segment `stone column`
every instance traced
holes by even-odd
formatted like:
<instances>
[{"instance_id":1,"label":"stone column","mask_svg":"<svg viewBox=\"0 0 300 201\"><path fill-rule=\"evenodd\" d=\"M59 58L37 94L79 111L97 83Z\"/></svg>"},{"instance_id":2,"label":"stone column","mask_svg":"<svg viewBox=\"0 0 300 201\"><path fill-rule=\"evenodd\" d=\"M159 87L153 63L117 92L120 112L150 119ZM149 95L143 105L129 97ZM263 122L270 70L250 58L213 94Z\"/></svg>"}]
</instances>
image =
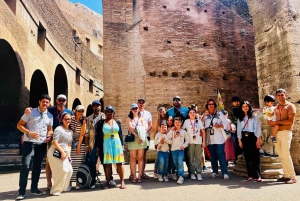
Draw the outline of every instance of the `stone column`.
<instances>
[{"instance_id":1,"label":"stone column","mask_svg":"<svg viewBox=\"0 0 300 201\"><path fill-rule=\"evenodd\" d=\"M263 107L263 97L267 94L274 93L277 88L284 88L287 92L288 96L288 100L296 105L297 111L294 125L293 138L290 151L296 172L300 174L300 154L299 150L300 146L299 142L300 138L300 126L299 121L300 111L299 102L300 88L299 84L300 80L299 75L299 68L300 50L298 46L300 41L299 34L300 30L299 19L300 2L297 0L275 0L271 1L251 0L247 0L250 12L252 16L255 39L255 50L257 71L257 75L259 90L260 106Z\"/></svg>"}]
</instances>

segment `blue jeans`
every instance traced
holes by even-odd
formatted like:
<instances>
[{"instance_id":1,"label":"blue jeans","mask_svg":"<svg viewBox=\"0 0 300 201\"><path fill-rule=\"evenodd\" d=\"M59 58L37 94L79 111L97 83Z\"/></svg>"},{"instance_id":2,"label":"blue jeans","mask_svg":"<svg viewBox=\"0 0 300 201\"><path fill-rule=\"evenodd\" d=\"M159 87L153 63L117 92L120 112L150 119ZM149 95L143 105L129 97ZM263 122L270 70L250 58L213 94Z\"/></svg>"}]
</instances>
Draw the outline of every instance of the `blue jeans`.
<instances>
[{"instance_id":1,"label":"blue jeans","mask_svg":"<svg viewBox=\"0 0 300 201\"><path fill-rule=\"evenodd\" d=\"M169 152L166 152L158 151L158 169L157 174L164 175L162 176L167 176L168 167L169 159Z\"/></svg>"},{"instance_id":2,"label":"blue jeans","mask_svg":"<svg viewBox=\"0 0 300 201\"><path fill-rule=\"evenodd\" d=\"M218 160L220 164L220 168L223 175L226 174L228 174L226 158L224 148L225 144L224 143L222 144L210 144L208 147L210 152L211 158L211 164L213 171L213 173L218 173Z\"/></svg>"},{"instance_id":3,"label":"blue jeans","mask_svg":"<svg viewBox=\"0 0 300 201\"><path fill-rule=\"evenodd\" d=\"M173 157L172 156L172 152L169 153L169 157L168 172L170 174L175 174L176 172L175 173L176 168L174 164Z\"/></svg>"},{"instance_id":4,"label":"blue jeans","mask_svg":"<svg viewBox=\"0 0 300 201\"><path fill-rule=\"evenodd\" d=\"M33 164L31 180L31 191L34 191L38 189L38 184L40 176L41 169L41 165L45 155L47 148L47 143L39 143L27 142L25 141L23 145L22 152L22 165L20 173L19 184L19 194L21 195L25 195L28 177L30 167L30 163L32 155L33 155Z\"/></svg>"},{"instance_id":5,"label":"blue jeans","mask_svg":"<svg viewBox=\"0 0 300 201\"><path fill-rule=\"evenodd\" d=\"M177 170L177 175L180 176L184 177L184 167L183 163L184 157L184 150L174 150L176 151L172 151L172 155L174 164Z\"/></svg>"}]
</instances>

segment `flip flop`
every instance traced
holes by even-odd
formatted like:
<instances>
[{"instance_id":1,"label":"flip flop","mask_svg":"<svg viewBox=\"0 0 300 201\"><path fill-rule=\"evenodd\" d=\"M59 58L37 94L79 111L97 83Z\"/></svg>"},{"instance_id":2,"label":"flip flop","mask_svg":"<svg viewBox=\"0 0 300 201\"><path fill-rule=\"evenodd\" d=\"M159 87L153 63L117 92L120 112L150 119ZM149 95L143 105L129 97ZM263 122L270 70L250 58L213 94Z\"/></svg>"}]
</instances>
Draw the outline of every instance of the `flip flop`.
<instances>
[{"instance_id":1,"label":"flip flop","mask_svg":"<svg viewBox=\"0 0 300 201\"><path fill-rule=\"evenodd\" d=\"M136 183L141 183L142 181L142 180L137 178Z\"/></svg>"},{"instance_id":2,"label":"flip flop","mask_svg":"<svg viewBox=\"0 0 300 201\"><path fill-rule=\"evenodd\" d=\"M143 179L149 179L149 176L148 175L144 173L142 176Z\"/></svg>"},{"instance_id":3,"label":"flip flop","mask_svg":"<svg viewBox=\"0 0 300 201\"><path fill-rule=\"evenodd\" d=\"M132 183L137 183L137 179L131 179Z\"/></svg>"}]
</instances>

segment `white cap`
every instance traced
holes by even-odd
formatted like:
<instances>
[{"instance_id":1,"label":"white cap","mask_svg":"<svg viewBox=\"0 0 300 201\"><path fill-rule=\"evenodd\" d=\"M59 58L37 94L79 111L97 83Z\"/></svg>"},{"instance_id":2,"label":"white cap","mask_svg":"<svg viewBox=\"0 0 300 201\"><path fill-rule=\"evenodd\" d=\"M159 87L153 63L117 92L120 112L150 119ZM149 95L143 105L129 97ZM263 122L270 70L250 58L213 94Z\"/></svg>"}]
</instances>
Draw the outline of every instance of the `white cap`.
<instances>
[{"instance_id":1,"label":"white cap","mask_svg":"<svg viewBox=\"0 0 300 201\"><path fill-rule=\"evenodd\" d=\"M75 109L76 111L80 110L84 110L85 109L83 105L78 105Z\"/></svg>"},{"instance_id":2,"label":"white cap","mask_svg":"<svg viewBox=\"0 0 300 201\"><path fill-rule=\"evenodd\" d=\"M61 94L57 96L57 99L62 98L66 100L67 100L67 97L63 94Z\"/></svg>"}]
</instances>

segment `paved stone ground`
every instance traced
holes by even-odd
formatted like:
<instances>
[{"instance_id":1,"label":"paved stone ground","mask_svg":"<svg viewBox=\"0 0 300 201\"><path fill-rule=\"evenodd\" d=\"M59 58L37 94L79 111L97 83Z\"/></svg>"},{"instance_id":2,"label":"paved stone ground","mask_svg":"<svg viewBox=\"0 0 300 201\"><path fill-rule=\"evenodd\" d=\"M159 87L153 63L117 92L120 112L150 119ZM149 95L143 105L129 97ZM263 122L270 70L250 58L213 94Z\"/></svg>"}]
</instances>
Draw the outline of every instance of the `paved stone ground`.
<instances>
[{"instance_id":1,"label":"paved stone ground","mask_svg":"<svg viewBox=\"0 0 300 201\"><path fill-rule=\"evenodd\" d=\"M116 187L106 190L101 189L100 185L97 185L96 189L78 190L73 190L69 192L61 194L60 196L51 196L48 194L41 196L30 195L30 186L31 182L29 180L27 187L27 192L25 200L41 200L45 201L50 200L70 200L74 201L93 200L119 200L144 201L162 200L166 201L199 200L203 200L207 201L212 200L236 200L251 201L255 200L272 201L283 201L287 200L291 201L300 199L300 176L297 176L298 183L294 184L287 184L279 183L272 179L265 180L261 183L247 181L245 177L239 177L229 173L230 175L230 180L224 181L222 177L215 178L213 179L209 178L211 172L206 172L202 173L203 181L199 181L186 179L184 185L179 185L174 181L166 182L159 182L152 178L152 172L153 164L148 164L146 168L150 179L144 179L142 183L138 184L133 184L128 180L129 172L129 165L124 165L125 171L127 189L123 190ZM0 172L0 200L15 200L18 194L18 188L19 172ZM46 191L46 184L45 173L43 169L39 185L40 190ZM114 173L114 177L117 183L120 184L118 175ZM104 176L99 177L104 185ZM209 167L209 162L207 164Z\"/></svg>"}]
</instances>

